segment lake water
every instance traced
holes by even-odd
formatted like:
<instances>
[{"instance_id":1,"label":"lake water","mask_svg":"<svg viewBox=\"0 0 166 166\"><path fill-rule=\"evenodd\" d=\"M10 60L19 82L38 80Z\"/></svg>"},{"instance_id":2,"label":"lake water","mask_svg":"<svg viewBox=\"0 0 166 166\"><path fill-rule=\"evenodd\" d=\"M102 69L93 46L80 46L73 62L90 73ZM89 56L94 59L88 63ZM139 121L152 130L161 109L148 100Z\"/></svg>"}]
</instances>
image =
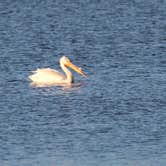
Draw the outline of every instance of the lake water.
<instances>
[{"instance_id":1,"label":"lake water","mask_svg":"<svg viewBox=\"0 0 166 166\"><path fill-rule=\"evenodd\" d=\"M166 20L165 0L134 0L130 1L110 0L46 0L30 0L0 1L0 166L7 166L166 166ZM83 68L89 78L85 79L74 72L75 80L81 86L65 87L32 87L28 78L32 71L39 67L48 67L60 70L59 59L62 55L67 55L73 63Z\"/></svg>"}]
</instances>

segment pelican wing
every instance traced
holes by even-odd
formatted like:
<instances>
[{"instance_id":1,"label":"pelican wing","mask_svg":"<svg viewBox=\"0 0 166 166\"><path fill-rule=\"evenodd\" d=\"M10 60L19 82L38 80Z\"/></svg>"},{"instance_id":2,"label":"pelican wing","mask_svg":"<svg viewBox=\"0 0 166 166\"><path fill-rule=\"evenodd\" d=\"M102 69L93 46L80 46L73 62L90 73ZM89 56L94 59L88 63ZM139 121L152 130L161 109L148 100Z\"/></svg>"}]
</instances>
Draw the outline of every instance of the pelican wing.
<instances>
[{"instance_id":1,"label":"pelican wing","mask_svg":"<svg viewBox=\"0 0 166 166\"><path fill-rule=\"evenodd\" d=\"M49 68L45 68L41 69L37 69L36 71L33 71L34 74L30 75L29 78L33 81L37 83L51 83L58 82L65 79L66 77L64 75L57 71Z\"/></svg>"}]
</instances>

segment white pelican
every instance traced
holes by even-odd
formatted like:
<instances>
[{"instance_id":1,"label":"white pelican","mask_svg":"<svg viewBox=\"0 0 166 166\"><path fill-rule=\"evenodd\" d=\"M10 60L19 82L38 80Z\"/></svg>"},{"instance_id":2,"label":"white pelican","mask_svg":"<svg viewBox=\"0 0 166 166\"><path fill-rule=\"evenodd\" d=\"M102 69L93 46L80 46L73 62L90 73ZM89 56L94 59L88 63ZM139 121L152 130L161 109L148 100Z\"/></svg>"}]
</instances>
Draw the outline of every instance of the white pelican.
<instances>
[{"instance_id":1,"label":"white pelican","mask_svg":"<svg viewBox=\"0 0 166 166\"><path fill-rule=\"evenodd\" d=\"M29 76L29 77L33 84L38 85L47 85L66 84L70 84L74 82L73 76L69 69L66 67L69 67L76 71L78 73L85 77L87 77L85 73L82 70L82 69L74 65L67 57L64 56L60 58L60 65L62 69L66 75L63 74L53 69L47 68L37 69L36 71L32 71L35 73Z\"/></svg>"}]
</instances>

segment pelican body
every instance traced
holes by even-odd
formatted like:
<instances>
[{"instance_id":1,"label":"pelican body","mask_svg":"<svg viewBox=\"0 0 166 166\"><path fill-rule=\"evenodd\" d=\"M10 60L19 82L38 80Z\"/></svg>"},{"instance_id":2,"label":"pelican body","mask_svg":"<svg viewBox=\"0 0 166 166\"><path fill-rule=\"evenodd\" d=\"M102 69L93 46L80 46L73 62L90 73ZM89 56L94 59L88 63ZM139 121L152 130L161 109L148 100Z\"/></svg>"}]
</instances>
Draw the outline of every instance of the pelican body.
<instances>
[{"instance_id":1,"label":"pelican body","mask_svg":"<svg viewBox=\"0 0 166 166\"><path fill-rule=\"evenodd\" d=\"M49 85L56 84L70 84L74 82L74 79L72 74L68 68L69 67L74 70L78 73L85 77L87 77L85 73L82 70L82 69L76 66L65 56L64 56L60 58L60 65L65 74L59 72L55 70L50 68L46 68L38 69L35 71L32 72L35 74L30 75L29 78L32 82L32 83L37 84Z\"/></svg>"}]
</instances>

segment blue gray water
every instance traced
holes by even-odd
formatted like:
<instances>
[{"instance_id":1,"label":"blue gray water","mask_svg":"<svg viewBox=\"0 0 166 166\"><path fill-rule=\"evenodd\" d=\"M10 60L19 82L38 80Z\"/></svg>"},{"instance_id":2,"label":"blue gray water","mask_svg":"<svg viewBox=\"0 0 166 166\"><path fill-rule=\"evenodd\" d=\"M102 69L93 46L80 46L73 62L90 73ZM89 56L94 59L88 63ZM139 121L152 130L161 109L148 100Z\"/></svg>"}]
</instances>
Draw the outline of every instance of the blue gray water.
<instances>
[{"instance_id":1,"label":"blue gray water","mask_svg":"<svg viewBox=\"0 0 166 166\"><path fill-rule=\"evenodd\" d=\"M166 0L134 0L130 1L110 0L66 0L33 0L0 0L0 7L0 166L166 166L166 20ZM59 66L59 58L63 55L67 55L73 63L83 68L89 78L85 79L73 72L76 82L82 86L64 87L46 87L42 88L32 87L28 78L32 70L41 67L49 67L61 70Z\"/></svg>"}]
</instances>

